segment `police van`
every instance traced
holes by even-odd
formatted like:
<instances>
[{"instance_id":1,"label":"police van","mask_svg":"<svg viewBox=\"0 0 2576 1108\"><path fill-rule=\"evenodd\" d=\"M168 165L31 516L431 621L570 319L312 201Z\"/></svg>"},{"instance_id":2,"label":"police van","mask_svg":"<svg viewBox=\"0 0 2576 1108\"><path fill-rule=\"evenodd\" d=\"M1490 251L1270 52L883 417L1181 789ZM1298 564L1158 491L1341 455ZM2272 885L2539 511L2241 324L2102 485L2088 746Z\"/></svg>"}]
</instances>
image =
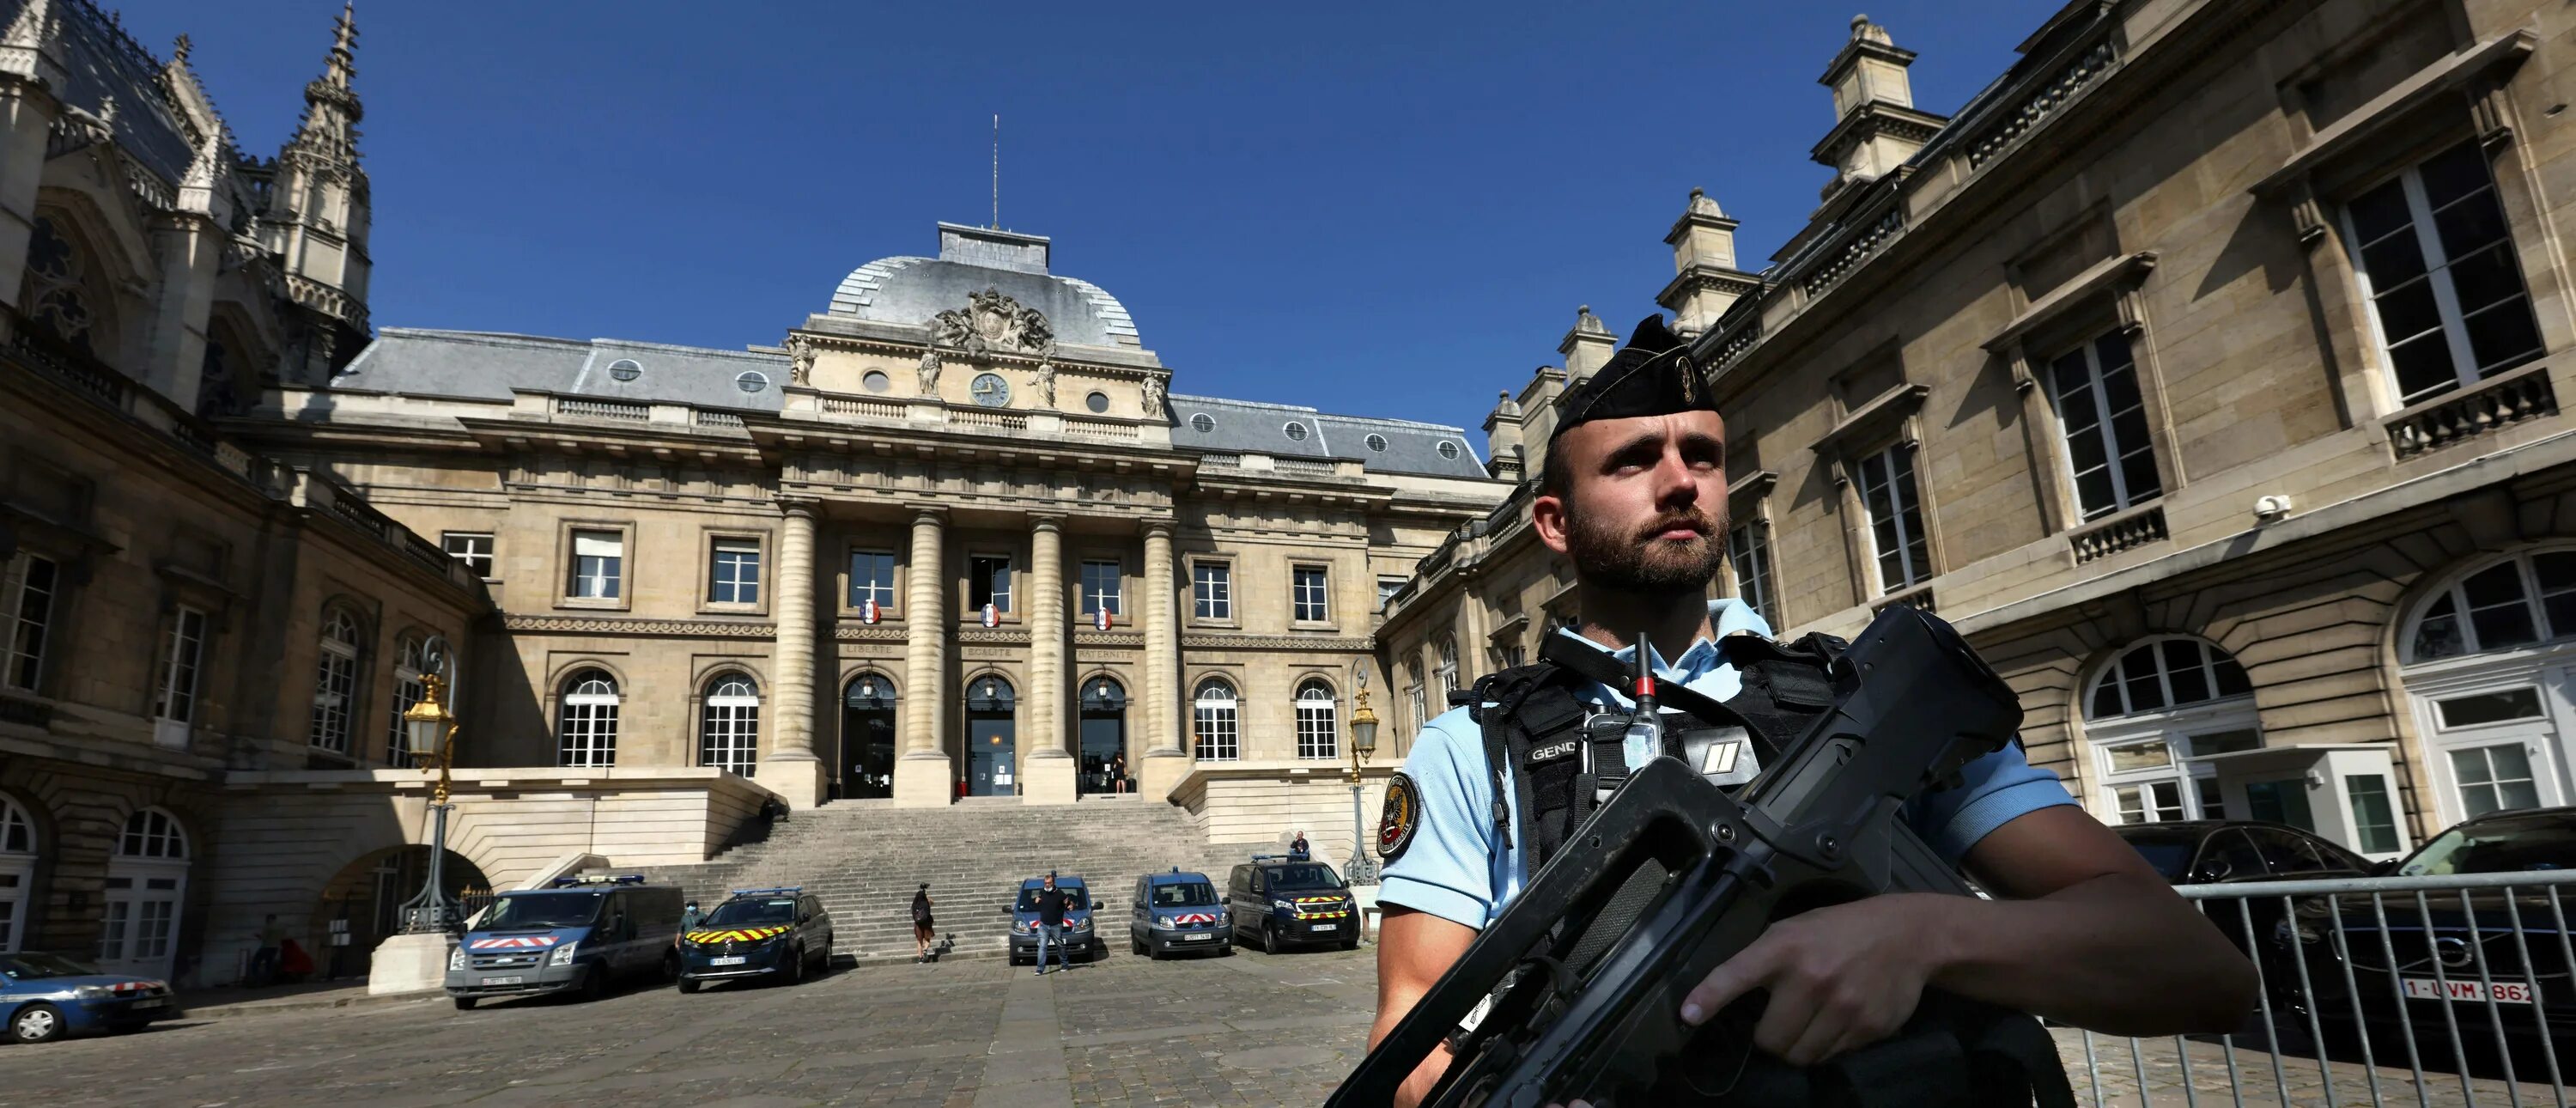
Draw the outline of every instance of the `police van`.
<instances>
[{"instance_id":1,"label":"police van","mask_svg":"<svg viewBox=\"0 0 2576 1108\"><path fill-rule=\"evenodd\" d=\"M801 983L812 971L829 969L835 940L833 919L818 897L797 886L736 890L687 933L679 945L678 989L684 993L695 993L704 983L764 977L790 985Z\"/></svg>"},{"instance_id":2,"label":"police van","mask_svg":"<svg viewBox=\"0 0 2576 1108\"><path fill-rule=\"evenodd\" d=\"M1159 959L1168 954L1201 951L1228 954L1232 951L1230 914L1211 881L1204 874L1181 871L1175 866L1170 872L1139 876L1135 887L1128 929L1133 953Z\"/></svg>"},{"instance_id":3,"label":"police van","mask_svg":"<svg viewBox=\"0 0 2576 1108\"><path fill-rule=\"evenodd\" d=\"M620 978L657 975L667 980L679 970L674 945L685 897L678 887L647 885L641 875L558 878L545 888L506 891L473 921L450 957L443 984L458 1010L472 1009L479 999L571 991L595 1000Z\"/></svg>"},{"instance_id":4,"label":"police van","mask_svg":"<svg viewBox=\"0 0 2576 1108\"><path fill-rule=\"evenodd\" d=\"M1357 903L1343 879L1326 863L1294 860L1274 855L1255 855L1250 863L1233 867L1229 885L1230 933L1240 941L1259 941L1266 953L1276 954L1287 945L1331 943L1356 950L1362 932Z\"/></svg>"}]
</instances>

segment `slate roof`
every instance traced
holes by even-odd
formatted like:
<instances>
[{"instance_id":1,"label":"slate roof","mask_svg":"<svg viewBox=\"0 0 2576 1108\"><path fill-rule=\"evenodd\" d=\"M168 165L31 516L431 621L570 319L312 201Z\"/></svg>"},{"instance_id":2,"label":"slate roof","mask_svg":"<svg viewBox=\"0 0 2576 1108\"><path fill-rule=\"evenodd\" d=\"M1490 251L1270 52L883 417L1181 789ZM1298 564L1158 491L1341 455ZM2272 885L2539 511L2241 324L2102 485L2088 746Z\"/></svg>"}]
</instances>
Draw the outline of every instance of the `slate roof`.
<instances>
[{"instance_id":1,"label":"slate roof","mask_svg":"<svg viewBox=\"0 0 2576 1108\"><path fill-rule=\"evenodd\" d=\"M1279 457L1356 460L1369 471L1483 479L1489 476L1462 428L1414 421L1328 414L1309 407L1174 394L1167 398L1176 423L1171 433L1175 447L1205 453L1261 453ZM1455 457L1443 455L1439 446L1450 443ZM1291 437L1290 425L1302 427L1302 437ZM1204 431L1198 416L1206 416Z\"/></svg>"},{"instance_id":2,"label":"slate roof","mask_svg":"<svg viewBox=\"0 0 2576 1108\"><path fill-rule=\"evenodd\" d=\"M1119 301L1097 285L1065 277L911 256L896 256L870 262L852 271L835 290L825 315L920 327L941 311L966 307L970 294L993 287L1045 315L1059 343L1104 347L1138 347L1142 342L1132 316Z\"/></svg>"},{"instance_id":3,"label":"slate roof","mask_svg":"<svg viewBox=\"0 0 2576 1108\"><path fill-rule=\"evenodd\" d=\"M56 0L55 7L62 23L68 83L60 93L65 103L103 117L107 96L115 97L113 128L119 145L132 157L173 187L184 175L194 156L185 131L164 96L160 75L163 64L110 17L85 0ZM0 0L0 28L9 25L23 9L25 0Z\"/></svg>"},{"instance_id":4,"label":"slate roof","mask_svg":"<svg viewBox=\"0 0 2576 1108\"><path fill-rule=\"evenodd\" d=\"M513 388L633 403L663 402L709 408L773 413L781 409L780 387L788 381L789 362L783 355L603 339L585 341L496 333L387 327L330 383L334 390L511 402ZM766 380L759 392L744 392L739 381L744 372L759 372ZM612 371L624 359L637 362L634 380L619 381Z\"/></svg>"}]
</instances>

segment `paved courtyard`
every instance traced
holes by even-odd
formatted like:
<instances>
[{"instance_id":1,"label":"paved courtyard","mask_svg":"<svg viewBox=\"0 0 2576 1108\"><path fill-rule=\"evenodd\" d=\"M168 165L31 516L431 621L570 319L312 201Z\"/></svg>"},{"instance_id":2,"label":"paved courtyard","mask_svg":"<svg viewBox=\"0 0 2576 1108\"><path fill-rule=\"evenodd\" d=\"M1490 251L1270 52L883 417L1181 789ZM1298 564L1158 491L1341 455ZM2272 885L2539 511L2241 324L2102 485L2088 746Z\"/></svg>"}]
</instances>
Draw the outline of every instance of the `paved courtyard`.
<instances>
[{"instance_id":1,"label":"paved courtyard","mask_svg":"<svg viewBox=\"0 0 2576 1108\"><path fill-rule=\"evenodd\" d=\"M725 988L685 997L668 988L640 988L592 1005L541 999L459 1013L442 1001L269 1012L177 1021L137 1035L0 1048L0 1106L106 1104L218 1106L323 1104L370 1108L463 1104L766 1106L841 1104L1034 1106L1075 1104L1316 1105L1359 1059L1374 998L1374 948L1159 962L1124 955L1043 979L993 960L846 969L797 988ZM2193 1043L2189 1094L2170 1040L2149 1044L2133 1059L2124 1040L2094 1038L2102 1086L2097 1102L2077 1033L2059 1032L2081 1102L2137 1105L2142 1069L2150 1105L2231 1103L2226 1056L2216 1044ZM2245 1104L2372 1104L2370 1079L2359 1065L2292 1060L2276 1085L2269 1057L2258 1049L2237 1053ZM2378 1071L2380 1104L2515 1104L2500 1082L2433 1075L2421 1099L2404 1069ZM2563 1103L2545 1083L2518 1089L2520 1105Z\"/></svg>"}]
</instances>

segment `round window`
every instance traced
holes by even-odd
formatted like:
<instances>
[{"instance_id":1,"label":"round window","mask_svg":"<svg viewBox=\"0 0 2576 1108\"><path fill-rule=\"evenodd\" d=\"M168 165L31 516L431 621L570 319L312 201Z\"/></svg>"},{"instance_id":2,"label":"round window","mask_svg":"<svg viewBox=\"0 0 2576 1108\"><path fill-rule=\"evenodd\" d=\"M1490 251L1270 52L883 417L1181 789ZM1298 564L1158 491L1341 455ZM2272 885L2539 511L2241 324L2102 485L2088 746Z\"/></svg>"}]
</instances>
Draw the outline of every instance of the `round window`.
<instances>
[{"instance_id":1,"label":"round window","mask_svg":"<svg viewBox=\"0 0 2576 1108\"><path fill-rule=\"evenodd\" d=\"M640 363L633 359L617 359L608 366L608 372L613 379L622 382L632 381L638 378L641 372Z\"/></svg>"},{"instance_id":2,"label":"round window","mask_svg":"<svg viewBox=\"0 0 2576 1108\"><path fill-rule=\"evenodd\" d=\"M1460 456L1460 450L1458 444L1453 441L1442 441L1437 448L1438 452L1444 459L1455 460Z\"/></svg>"},{"instance_id":3,"label":"round window","mask_svg":"<svg viewBox=\"0 0 2576 1108\"><path fill-rule=\"evenodd\" d=\"M1372 433L1366 436L1365 443L1370 450L1381 453L1387 450L1389 442L1381 435Z\"/></svg>"},{"instance_id":4,"label":"round window","mask_svg":"<svg viewBox=\"0 0 2576 1108\"><path fill-rule=\"evenodd\" d=\"M1104 392L1092 391L1085 397L1085 404L1089 411L1096 413L1105 413L1109 407L1109 399Z\"/></svg>"},{"instance_id":5,"label":"round window","mask_svg":"<svg viewBox=\"0 0 2576 1108\"><path fill-rule=\"evenodd\" d=\"M760 371L745 371L735 379L740 390L746 393L757 393L768 387L770 380Z\"/></svg>"},{"instance_id":6,"label":"round window","mask_svg":"<svg viewBox=\"0 0 2576 1108\"><path fill-rule=\"evenodd\" d=\"M884 393L891 388L891 380L885 372L877 370L870 370L863 377L863 383L865 388L872 392Z\"/></svg>"},{"instance_id":7,"label":"round window","mask_svg":"<svg viewBox=\"0 0 2576 1108\"><path fill-rule=\"evenodd\" d=\"M1286 437L1293 441L1304 441L1308 435L1307 426L1298 422L1289 422L1282 428Z\"/></svg>"},{"instance_id":8,"label":"round window","mask_svg":"<svg viewBox=\"0 0 2576 1108\"><path fill-rule=\"evenodd\" d=\"M1215 428L1215 423L1211 416L1203 412L1195 414L1190 417L1190 424L1192 428L1202 433L1212 433Z\"/></svg>"}]
</instances>

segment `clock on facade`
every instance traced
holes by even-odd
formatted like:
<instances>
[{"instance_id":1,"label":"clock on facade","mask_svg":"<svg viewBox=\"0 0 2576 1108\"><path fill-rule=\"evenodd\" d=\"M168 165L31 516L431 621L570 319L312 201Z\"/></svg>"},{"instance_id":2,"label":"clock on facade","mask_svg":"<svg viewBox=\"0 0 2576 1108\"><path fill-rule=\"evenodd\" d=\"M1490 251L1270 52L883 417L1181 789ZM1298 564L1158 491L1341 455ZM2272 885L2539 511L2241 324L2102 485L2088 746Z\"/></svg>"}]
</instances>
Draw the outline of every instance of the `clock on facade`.
<instances>
[{"instance_id":1,"label":"clock on facade","mask_svg":"<svg viewBox=\"0 0 2576 1108\"><path fill-rule=\"evenodd\" d=\"M979 375L972 380L969 391L977 404L990 407L1004 406L1009 402L1010 392L1008 384L1000 375L988 372Z\"/></svg>"}]
</instances>

